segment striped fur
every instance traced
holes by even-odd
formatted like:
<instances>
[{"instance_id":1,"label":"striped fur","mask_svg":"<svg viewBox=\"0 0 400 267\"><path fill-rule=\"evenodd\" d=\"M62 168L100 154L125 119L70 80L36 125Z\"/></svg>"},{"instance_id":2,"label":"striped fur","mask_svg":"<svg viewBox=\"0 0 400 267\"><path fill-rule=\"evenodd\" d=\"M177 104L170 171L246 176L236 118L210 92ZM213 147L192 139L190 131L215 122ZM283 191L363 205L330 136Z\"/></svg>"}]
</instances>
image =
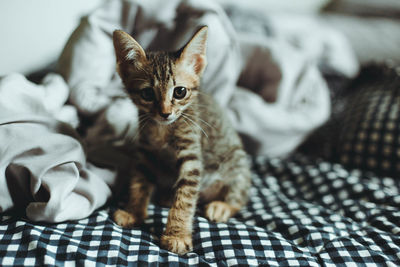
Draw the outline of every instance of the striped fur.
<instances>
[{"instance_id":1,"label":"striped fur","mask_svg":"<svg viewBox=\"0 0 400 267\"><path fill-rule=\"evenodd\" d=\"M174 53L161 52L145 53L132 37L121 31L114 32L114 44L116 52L119 73L132 100L139 109L139 135L137 141L137 151L139 158L136 163L130 189L130 200L125 209L116 211L113 219L120 225L126 227L140 224L146 216L146 209L154 189L161 191L155 196L161 196L160 202L171 206L165 231L161 239L161 245L172 252L182 254L192 250L192 222L197 203L204 203L206 218L218 222L226 221L240 209L247 201L247 193L250 186L250 173L246 155L242 147L240 139L221 110L213 99L199 90L201 76L206 64L205 56L207 28L201 28L184 48ZM178 87L186 87L186 95L181 98L176 96ZM173 192L172 199L166 201L166 192ZM144 93L145 88L152 88L151 92Z\"/></svg>"}]
</instances>

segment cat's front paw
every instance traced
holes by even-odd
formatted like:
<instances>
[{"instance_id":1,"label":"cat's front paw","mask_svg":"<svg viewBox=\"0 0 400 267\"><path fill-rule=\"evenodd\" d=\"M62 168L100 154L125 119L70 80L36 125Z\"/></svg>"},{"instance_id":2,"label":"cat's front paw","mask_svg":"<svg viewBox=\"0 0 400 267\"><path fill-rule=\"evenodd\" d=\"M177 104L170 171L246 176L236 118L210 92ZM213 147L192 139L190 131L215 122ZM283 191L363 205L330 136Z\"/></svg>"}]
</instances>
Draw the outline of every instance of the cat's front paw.
<instances>
[{"instance_id":1,"label":"cat's front paw","mask_svg":"<svg viewBox=\"0 0 400 267\"><path fill-rule=\"evenodd\" d=\"M124 210L120 209L116 210L113 215L114 222L121 226L125 228L129 228L135 225L140 225L143 221L143 219L135 217L134 215Z\"/></svg>"},{"instance_id":2,"label":"cat's front paw","mask_svg":"<svg viewBox=\"0 0 400 267\"><path fill-rule=\"evenodd\" d=\"M205 207L205 215L210 221L219 222L225 222L238 211L238 209L233 207L227 203L226 202L218 201L214 201L210 203Z\"/></svg>"},{"instance_id":3,"label":"cat's front paw","mask_svg":"<svg viewBox=\"0 0 400 267\"><path fill-rule=\"evenodd\" d=\"M192 241L192 237L191 234L183 235L179 236L167 235L164 234L161 238L161 246L171 252L181 255L185 254L193 249Z\"/></svg>"}]
</instances>

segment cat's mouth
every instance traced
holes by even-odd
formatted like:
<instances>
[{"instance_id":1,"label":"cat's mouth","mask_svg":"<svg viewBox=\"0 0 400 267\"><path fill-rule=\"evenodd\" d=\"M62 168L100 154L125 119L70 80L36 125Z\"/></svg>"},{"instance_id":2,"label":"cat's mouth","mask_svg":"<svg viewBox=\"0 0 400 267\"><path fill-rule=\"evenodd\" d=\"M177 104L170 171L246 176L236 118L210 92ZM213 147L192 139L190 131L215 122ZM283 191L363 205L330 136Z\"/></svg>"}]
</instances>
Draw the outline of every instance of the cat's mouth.
<instances>
[{"instance_id":1,"label":"cat's mouth","mask_svg":"<svg viewBox=\"0 0 400 267\"><path fill-rule=\"evenodd\" d=\"M171 124L176 121L177 117L173 116L174 117L170 116L169 118L155 118L155 121L160 124L163 125L167 125Z\"/></svg>"}]
</instances>

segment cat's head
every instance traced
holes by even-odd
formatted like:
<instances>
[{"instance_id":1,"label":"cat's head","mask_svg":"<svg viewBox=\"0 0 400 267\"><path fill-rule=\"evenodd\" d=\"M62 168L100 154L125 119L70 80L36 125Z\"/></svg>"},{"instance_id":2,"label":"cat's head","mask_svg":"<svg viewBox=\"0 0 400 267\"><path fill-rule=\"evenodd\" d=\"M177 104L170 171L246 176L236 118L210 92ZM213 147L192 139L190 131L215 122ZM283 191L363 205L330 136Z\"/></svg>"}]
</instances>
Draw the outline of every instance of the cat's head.
<instances>
[{"instance_id":1,"label":"cat's head","mask_svg":"<svg viewBox=\"0 0 400 267\"><path fill-rule=\"evenodd\" d=\"M147 114L156 121L166 125L172 123L181 116L182 112L194 102L198 94L198 90L201 76L206 65L206 53L207 27L202 27L183 48L175 52L152 52L146 53L140 45L128 34L120 30L114 31L113 39L117 60L117 70L125 86L126 91L139 109Z\"/></svg>"}]
</instances>

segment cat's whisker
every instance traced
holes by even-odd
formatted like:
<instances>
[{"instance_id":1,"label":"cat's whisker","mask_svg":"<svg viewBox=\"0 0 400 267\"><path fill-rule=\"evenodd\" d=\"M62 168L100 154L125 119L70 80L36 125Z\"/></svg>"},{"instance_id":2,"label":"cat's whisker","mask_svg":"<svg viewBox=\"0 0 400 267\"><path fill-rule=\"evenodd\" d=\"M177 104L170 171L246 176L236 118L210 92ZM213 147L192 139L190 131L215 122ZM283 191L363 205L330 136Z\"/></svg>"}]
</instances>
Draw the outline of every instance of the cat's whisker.
<instances>
[{"instance_id":1,"label":"cat's whisker","mask_svg":"<svg viewBox=\"0 0 400 267\"><path fill-rule=\"evenodd\" d=\"M196 122L187 116L183 114L181 115L187 119L192 122L193 125L197 127L203 132L207 139L208 139L208 136L201 126Z\"/></svg>"},{"instance_id":2,"label":"cat's whisker","mask_svg":"<svg viewBox=\"0 0 400 267\"><path fill-rule=\"evenodd\" d=\"M143 125L140 126L137 131L135 135L132 139L131 141L132 143L136 141L137 139L138 137L139 139L140 132L143 130L146 125L148 121L147 119L143 124Z\"/></svg>"},{"instance_id":3,"label":"cat's whisker","mask_svg":"<svg viewBox=\"0 0 400 267\"><path fill-rule=\"evenodd\" d=\"M142 131L150 120L150 118L148 118L143 124L143 125L138 132L139 134L141 130Z\"/></svg>"},{"instance_id":4,"label":"cat's whisker","mask_svg":"<svg viewBox=\"0 0 400 267\"><path fill-rule=\"evenodd\" d=\"M150 119L150 115L146 113L147 114L140 115L139 118L138 124L139 126L143 126L146 125L142 123L146 122Z\"/></svg>"},{"instance_id":5,"label":"cat's whisker","mask_svg":"<svg viewBox=\"0 0 400 267\"><path fill-rule=\"evenodd\" d=\"M183 116L182 115L183 120L192 130L193 132L194 130L194 129L191 124L188 123L187 119Z\"/></svg>"},{"instance_id":6,"label":"cat's whisker","mask_svg":"<svg viewBox=\"0 0 400 267\"><path fill-rule=\"evenodd\" d=\"M127 139L127 143L134 143L134 141L138 138L141 131L143 130L147 123L150 118L151 117L147 114L141 114L143 115L139 115L138 127L136 132L135 135L131 136Z\"/></svg>"},{"instance_id":7,"label":"cat's whisker","mask_svg":"<svg viewBox=\"0 0 400 267\"><path fill-rule=\"evenodd\" d=\"M198 119L205 124L211 128L216 129L215 127L210 124L206 121L198 117L196 118ZM184 115L192 118L196 117L195 116L185 113L181 113L184 114Z\"/></svg>"}]
</instances>

